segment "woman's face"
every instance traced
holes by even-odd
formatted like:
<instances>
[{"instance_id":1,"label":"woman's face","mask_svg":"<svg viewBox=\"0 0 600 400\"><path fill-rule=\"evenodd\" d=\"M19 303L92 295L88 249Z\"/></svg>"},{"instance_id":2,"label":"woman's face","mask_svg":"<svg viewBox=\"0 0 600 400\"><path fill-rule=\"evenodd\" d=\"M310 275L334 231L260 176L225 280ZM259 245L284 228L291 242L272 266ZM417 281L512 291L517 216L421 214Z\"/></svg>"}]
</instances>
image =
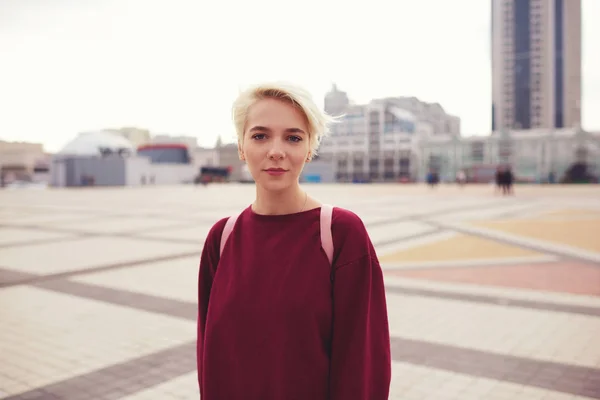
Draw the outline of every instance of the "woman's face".
<instances>
[{"instance_id":1,"label":"woman's face","mask_svg":"<svg viewBox=\"0 0 600 400\"><path fill-rule=\"evenodd\" d=\"M257 185L267 190L278 191L287 189L297 184L303 168L309 157L310 146L307 120L301 110L283 101L276 99L264 99L258 101L250 108L245 127L243 142L240 148L240 155L246 162Z\"/></svg>"}]
</instances>

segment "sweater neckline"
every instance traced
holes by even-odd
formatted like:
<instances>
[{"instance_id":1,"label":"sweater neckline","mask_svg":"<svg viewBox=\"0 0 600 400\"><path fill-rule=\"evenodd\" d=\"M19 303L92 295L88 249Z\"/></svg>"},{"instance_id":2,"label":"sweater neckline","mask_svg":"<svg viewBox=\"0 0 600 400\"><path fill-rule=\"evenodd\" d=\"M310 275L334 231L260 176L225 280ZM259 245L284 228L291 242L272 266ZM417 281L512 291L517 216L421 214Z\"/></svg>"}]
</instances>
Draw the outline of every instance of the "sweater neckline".
<instances>
[{"instance_id":1,"label":"sweater neckline","mask_svg":"<svg viewBox=\"0 0 600 400\"><path fill-rule=\"evenodd\" d=\"M273 214L275 215L267 214L259 214L254 211L251 204L247 207L246 211L252 219L260 220L265 221L276 221L289 220L293 219L302 218L312 214L320 212L321 206L315 208L299 212L286 214Z\"/></svg>"}]
</instances>

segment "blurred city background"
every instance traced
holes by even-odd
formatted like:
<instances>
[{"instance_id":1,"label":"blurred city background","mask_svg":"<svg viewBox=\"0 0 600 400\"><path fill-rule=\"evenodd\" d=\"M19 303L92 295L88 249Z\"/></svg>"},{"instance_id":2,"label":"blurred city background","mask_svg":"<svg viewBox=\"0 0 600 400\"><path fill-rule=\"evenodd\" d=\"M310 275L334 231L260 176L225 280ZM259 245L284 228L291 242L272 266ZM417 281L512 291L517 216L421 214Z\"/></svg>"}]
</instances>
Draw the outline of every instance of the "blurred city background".
<instances>
[{"instance_id":1,"label":"blurred city background","mask_svg":"<svg viewBox=\"0 0 600 400\"><path fill-rule=\"evenodd\" d=\"M239 157L229 108L239 89L259 81L289 80L307 87L326 112L343 116L301 175L302 185L317 199L353 210L363 219L378 253L385 276L392 339L393 377L390 399L600 399L600 112L600 24L600 0L432 0L356 3L308 0L292 4L265 0L205 5L195 1L87 0L0 0L0 400L90 399L197 399L195 347L198 260L207 231L218 220L248 206L255 195L251 177ZM496 189L497 172L511 170L515 185L507 197Z\"/></svg>"},{"instance_id":2,"label":"blurred city background","mask_svg":"<svg viewBox=\"0 0 600 400\"><path fill-rule=\"evenodd\" d=\"M321 146L319 159L308 165L302 179L311 182L422 182L433 169L443 181L453 181L462 169L471 182L488 182L499 165L510 165L518 182L596 182L600 149L600 57L597 49L600 33L591 16L600 14L600 6L596 0L438 1L375 3L371 12L334 2L320 4L317 12L307 2L291 21L325 22L321 29L307 31L302 24L280 39L266 27L253 27L250 33L243 32L243 12L258 16L261 6L273 17L290 13L266 1L252 6L239 4L232 18L217 19L228 12L224 3L209 12L189 1L144 3L131 0L124 2L15 1L3 0L0 24L1 72L0 166L3 186L22 186L31 181L58 187L192 183L202 171L236 182L251 180L237 156L230 107L238 89L261 80L290 80L308 87L327 112L345 117ZM246 34L243 45L236 38ZM295 60L284 65L278 59ZM267 53L273 61L262 61ZM297 52L310 55L295 58Z\"/></svg>"}]
</instances>

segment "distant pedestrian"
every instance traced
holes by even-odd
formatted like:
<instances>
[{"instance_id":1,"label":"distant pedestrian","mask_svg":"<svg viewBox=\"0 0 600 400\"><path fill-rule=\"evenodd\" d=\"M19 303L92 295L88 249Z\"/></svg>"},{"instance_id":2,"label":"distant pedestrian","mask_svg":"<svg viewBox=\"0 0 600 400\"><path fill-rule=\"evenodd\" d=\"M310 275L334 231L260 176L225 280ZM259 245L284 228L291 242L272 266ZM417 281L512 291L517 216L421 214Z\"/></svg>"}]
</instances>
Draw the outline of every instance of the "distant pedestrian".
<instances>
[{"instance_id":1,"label":"distant pedestrian","mask_svg":"<svg viewBox=\"0 0 600 400\"><path fill-rule=\"evenodd\" d=\"M502 195L508 195L513 194L514 175L510 166L508 165L503 165L498 167L495 178L496 180L497 190L499 190Z\"/></svg>"},{"instance_id":2,"label":"distant pedestrian","mask_svg":"<svg viewBox=\"0 0 600 400\"><path fill-rule=\"evenodd\" d=\"M507 166L507 167L504 173L504 194L506 195L510 195L514 194L513 188L514 180L514 175L510 166Z\"/></svg>"},{"instance_id":3,"label":"distant pedestrian","mask_svg":"<svg viewBox=\"0 0 600 400\"><path fill-rule=\"evenodd\" d=\"M498 193L498 192L503 193L503 183L504 179L503 176L504 170L503 166L499 165L496 170L495 175L495 184L496 184L495 188L495 192Z\"/></svg>"}]
</instances>

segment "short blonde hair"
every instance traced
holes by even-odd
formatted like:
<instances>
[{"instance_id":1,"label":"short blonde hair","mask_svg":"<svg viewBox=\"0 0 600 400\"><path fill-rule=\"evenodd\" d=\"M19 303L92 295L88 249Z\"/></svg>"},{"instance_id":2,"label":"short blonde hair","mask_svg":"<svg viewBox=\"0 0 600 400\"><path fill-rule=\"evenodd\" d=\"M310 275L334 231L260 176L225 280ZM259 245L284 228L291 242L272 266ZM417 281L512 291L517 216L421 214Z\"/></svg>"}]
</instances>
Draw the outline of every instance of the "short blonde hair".
<instances>
[{"instance_id":1,"label":"short blonde hair","mask_svg":"<svg viewBox=\"0 0 600 400\"><path fill-rule=\"evenodd\" d=\"M288 83L274 82L276 83L264 83L253 86L241 92L233 103L232 112L239 145L243 144L244 132L250 108L258 101L264 99L269 98L281 100L298 108L304 114L307 119L309 132L310 155L311 159L316 153L322 138L329 133L329 127L331 123L337 122L336 118L330 116L318 108L309 92L298 86Z\"/></svg>"}]
</instances>

